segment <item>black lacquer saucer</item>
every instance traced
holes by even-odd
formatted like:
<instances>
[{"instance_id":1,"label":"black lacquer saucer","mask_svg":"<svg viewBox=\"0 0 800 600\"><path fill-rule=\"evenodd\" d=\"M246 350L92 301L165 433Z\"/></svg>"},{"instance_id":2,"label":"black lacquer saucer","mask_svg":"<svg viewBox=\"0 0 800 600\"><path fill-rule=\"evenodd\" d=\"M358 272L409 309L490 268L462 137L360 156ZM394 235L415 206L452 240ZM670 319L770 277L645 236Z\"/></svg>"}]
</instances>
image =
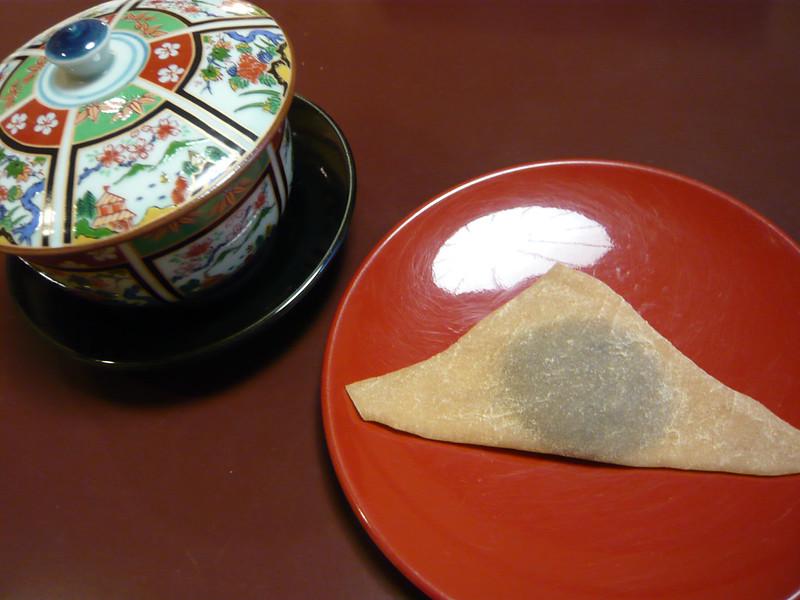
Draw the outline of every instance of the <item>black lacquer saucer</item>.
<instances>
[{"instance_id":1,"label":"black lacquer saucer","mask_svg":"<svg viewBox=\"0 0 800 600\"><path fill-rule=\"evenodd\" d=\"M243 276L217 297L193 305L150 309L108 305L87 301L54 285L17 258L8 257L7 272L10 293L34 328L51 341L81 361L105 366L135 369L166 366L201 358L232 346L280 320L320 280L345 238L354 206L356 185L355 164L346 139L334 121L321 109L303 97L295 96L289 113L294 145L294 180L288 206L269 253L249 268Z\"/></svg>"}]
</instances>

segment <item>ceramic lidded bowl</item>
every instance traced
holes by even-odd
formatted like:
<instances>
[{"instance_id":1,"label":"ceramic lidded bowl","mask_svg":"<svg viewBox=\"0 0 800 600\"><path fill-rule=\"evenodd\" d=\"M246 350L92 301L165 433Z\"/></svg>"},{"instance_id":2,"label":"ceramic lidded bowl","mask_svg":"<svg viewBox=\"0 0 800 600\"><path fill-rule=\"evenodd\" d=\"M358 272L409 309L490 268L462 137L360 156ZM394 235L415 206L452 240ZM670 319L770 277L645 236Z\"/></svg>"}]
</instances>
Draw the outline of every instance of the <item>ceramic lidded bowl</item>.
<instances>
[{"instance_id":1,"label":"ceramic lidded bowl","mask_svg":"<svg viewBox=\"0 0 800 600\"><path fill-rule=\"evenodd\" d=\"M288 39L276 22L262 8L240 0L114 0L85 11L49 30L9 56L0 68L0 251L19 256L52 281L93 298L132 304L155 304L199 296L241 270L268 239L286 207L292 178L291 138L286 117L293 92L292 54Z\"/></svg>"}]
</instances>

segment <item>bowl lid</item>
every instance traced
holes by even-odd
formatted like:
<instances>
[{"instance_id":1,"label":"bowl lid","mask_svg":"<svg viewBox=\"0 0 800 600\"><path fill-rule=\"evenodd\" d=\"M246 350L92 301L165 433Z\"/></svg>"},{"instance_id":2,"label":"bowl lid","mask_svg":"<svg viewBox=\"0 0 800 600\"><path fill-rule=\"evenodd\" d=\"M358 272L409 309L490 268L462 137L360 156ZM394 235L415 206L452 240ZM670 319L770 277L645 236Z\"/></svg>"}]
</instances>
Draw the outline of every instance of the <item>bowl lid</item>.
<instances>
[{"instance_id":1,"label":"bowl lid","mask_svg":"<svg viewBox=\"0 0 800 600\"><path fill-rule=\"evenodd\" d=\"M85 11L39 35L0 63L0 248L9 252L31 253L100 242L183 212L186 206L218 190L263 150L285 117L293 90L292 56L287 36L262 8L240 0L113 0Z\"/></svg>"}]
</instances>

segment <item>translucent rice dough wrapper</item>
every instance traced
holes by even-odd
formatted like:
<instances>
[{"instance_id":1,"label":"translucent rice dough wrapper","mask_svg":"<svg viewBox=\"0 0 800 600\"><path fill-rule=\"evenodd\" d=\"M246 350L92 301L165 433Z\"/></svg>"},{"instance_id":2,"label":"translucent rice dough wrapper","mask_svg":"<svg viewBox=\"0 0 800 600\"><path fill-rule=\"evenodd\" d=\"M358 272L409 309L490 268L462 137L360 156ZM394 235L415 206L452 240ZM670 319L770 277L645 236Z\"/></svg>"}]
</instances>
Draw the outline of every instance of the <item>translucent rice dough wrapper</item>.
<instances>
[{"instance_id":1,"label":"translucent rice dough wrapper","mask_svg":"<svg viewBox=\"0 0 800 600\"><path fill-rule=\"evenodd\" d=\"M780 475L800 472L800 431L776 416L759 402L730 388L708 375L652 328L626 301L598 279L558 264L525 291L483 319L448 349L425 361L385 375L350 384L346 389L362 418L431 439L547 453L632 466L722 471L758 475Z\"/></svg>"}]
</instances>

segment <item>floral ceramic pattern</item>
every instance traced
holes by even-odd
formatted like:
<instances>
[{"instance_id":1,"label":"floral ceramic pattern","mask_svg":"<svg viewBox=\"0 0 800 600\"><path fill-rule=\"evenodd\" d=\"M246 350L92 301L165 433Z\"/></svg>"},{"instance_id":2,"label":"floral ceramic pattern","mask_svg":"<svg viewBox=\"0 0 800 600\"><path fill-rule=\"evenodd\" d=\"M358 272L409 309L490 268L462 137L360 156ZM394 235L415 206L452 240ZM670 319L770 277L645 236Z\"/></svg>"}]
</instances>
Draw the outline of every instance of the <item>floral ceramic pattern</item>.
<instances>
[{"instance_id":1,"label":"floral ceramic pattern","mask_svg":"<svg viewBox=\"0 0 800 600\"><path fill-rule=\"evenodd\" d=\"M232 213L222 223L200 238L176 251L156 260L157 267L182 294L190 294L206 289L238 268L253 257L269 235L278 220L278 210L276 206L276 195L267 176L258 186L256 190Z\"/></svg>"},{"instance_id":2,"label":"floral ceramic pattern","mask_svg":"<svg viewBox=\"0 0 800 600\"><path fill-rule=\"evenodd\" d=\"M81 151L78 157L74 234L78 238L97 239L126 231L182 204L202 185L214 180L225 172L234 157L232 152L209 138L207 134L171 111L165 110L123 136L107 142L100 142Z\"/></svg>"},{"instance_id":3,"label":"floral ceramic pattern","mask_svg":"<svg viewBox=\"0 0 800 600\"><path fill-rule=\"evenodd\" d=\"M141 9L152 8L172 12L192 22L198 22L211 19L217 19L225 17L265 17L267 13L255 5L237 0L145 0L136 7Z\"/></svg>"},{"instance_id":4,"label":"floral ceramic pattern","mask_svg":"<svg viewBox=\"0 0 800 600\"><path fill-rule=\"evenodd\" d=\"M43 156L29 155L0 148L0 239L13 244L31 244L40 242L41 234L38 230L45 198L46 176L49 165L49 157Z\"/></svg>"},{"instance_id":5,"label":"floral ceramic pattern","mask_svg":"<svg viewBox=\"0 0 800 600\"><path fill-rule=\"evenodd\" d=\"M133 240L128 246L127 254L133 252L143 258L145 270L131 268L124 253L116 246L101 247L63 256L43 257L44 263L36 261L39 268L64 285L80 288L84 294L89 294L94 285L100 286L100 291L95 297L139 304L150 304L162 302L164 290L175 297L195 295L214 285L251 259L271 233L287 198L278 199L275 185L281 180L287 189L291 181L283 181L283 173L289 174L292 170L282 162L291 155L291 138L288 126L283 129L275 161L264 163L261 157L246 168L238 179L225 187L211 200L150 234ZM138 283L144 281L154 282L157 289Z\"/></svg>"},{"instance_id":6,"label":"floral ceramic pattern","mask_svg":"<svg viewBox=\"0 0 800 600\"><path fill-rule=\"evenodd\" d=\"M188 75L194 55L194 40L192 36L187 34L181 34L151 43L150 48L150 58L139 76L166 89L174 90Z\"/></svg>"},{"instance_id":7,"label":"floral ceramic pattern","mask_svg":"<svg viewBox=\"0 0 800 600\"><path fill-rule=\"evenodd\" d=\"M23 144L34 146L58 146L60 142L63 128L66 118L67 112L59 109L52 109L35 100L31 101L21 106L2 123L2 129L11 137Z\"/></svg>"},{"instance_id":8,"label":"floral ceramic pattern","mask_svg":"<svg viewBox=\"0 0 800 600\"><path fill-rule=\"evenodd\" d=\"M78 95L74 104L60 104L50 94L53 67L40 54L26 55L25 47L0 70L0 133L36 153L37 148L61 149L54 162L70 161L68 168L59 165L51 192L54 198L68 198L52 205L64 214L56 215L58 235L47 236L46 243L52 246L96 240L127 230L205 192L222 175L222 168L246 157L271 126L286 99L291 79L291 59L284 34L262 8L239 0L143 0L138 3L111 1L75 17L97 17L115 25L112 40L133 36L144 43L144 60L130 78L121 75L120 88L96 86L105 95L84 100ZM178 155L152 157L160 151L167 152L162 137L146 142L142 123L158 132L151 115L167 115L174 103L201 125L190 137L166 141L196 144L193 140L208 139L207 128L218 130L227 141L213 144L225 157L217 170L214 166L222 157L213 149L183 147ZM93 199L97 203L106 191L125 199L123 214L130 216L111 227L91 227L98 217L89 208ZM245 28L204 32L236 20L249 19ZM34 236L23 236L12 243L34 244ZM45 40L46 34L33 39L29 47ZM8 236L0 238L0 245L13 242ZM120 169L131 173L120 181ZM193 101L201 107L201 111L192 110ZM186 33L187 22L192 24L192 33ZM117 194L120 185L130 188ZM61 140L68 131L72 139ZM183 120L176 112L170 118Z\"/></svg>"},{"instance_id":9,"label":"floral ceramic pattern","mask_svg":"<svg viewBox=\"0 0 800 600\"><path fill-rule=\"evenodd\" d=\"M202 35L203 47L202 66L187 85L187 91L218 110L232 114L233 118L252 131L257 132L263 130L266 122L270 122L281 106L287 93L289 72L291 65L285 38L282 33L269 29L248 29Z\"/></svg>"},{"instance_id":10,"label":"floral ceramic pattern","mask_svg":"<svg viewBox=\"0 0 800 600\"><path fill-rule=\"evenodd\" d=\"M177 247L199 232L208 229L236 207L262 177L269 164L269 157L266 153L249 164L234 181L230 182L206 202L201 203L194 209L152 231L139 236L130 242L135 250L144 256L162 253L166 249Z\"/></svg>"},{"instance_id":11,"label":"floral ceramic pattern","mask_svg":"<svg viewBox=\"0 0 800 600\"><path fill-rule=\"evenodd\" d=\"M127 304L140 305L152 304L154 299L128 270L124 268L103 270L104 271L70 271L39 267L41 271L53 280L76 291L94 299L105 299L110 301L122 298Z\"/></svg>"},{"instance_id":12,"label":"floral ceramic pattern","mask_svg":"<svg viewBox=\"0 0 800 600\"><path fill-rule=\"evenodd\" d=\"M161 12L149 11L137 11L127 12L117 23L116 29L133 31L147 39L156 38L171 32L175 32L185 28L184 23L177 18Z\"/></svg>"},{"instance_id":13,"label":"floral ceramic pattern","mask_svg":"<svg viewBox=\"0 0 800 600\"><path fill-rule=\"evenodd\" d=\"M153 52L157 59L164 61L172 59L180 54L181 44L176 41L165 41L154 46Z\"/></svg>"},{"instance_id":14,"label":"floral ceramic pattern","mask_svg":"<svg viewBox=\"0 0 800 600\"><path fill-rule=\"evenodd\" d=\"M36 78L46 64L46 58L39 56L26 58L19 67L13 74L9 73L5 83L2 88L2 102L0 105L0 111L4 111L19 103L29 97L33 90L33 85Z\"/></svg>"},{"instance_id":15,"label":"floral ceramic pattern","mask_svg":"<svg viewBox=\"0 0 800 600\"><path fill-rule=\"evenodd\" d=\"M75 120L75 131L74 138L75 142L81 142L106 135L110 132L130 125L149 113L163 102L163 98L134 85L130 85L114 96L106 99L101 102L92 102L79 107Z\"/></svg>"},{"instance_id":16,"label":"floral ceramic pattern","mask_svg":"<svg viewBox=\"0 0 800 600\"><path fill-rule=\"evenodd\" d=\"M273 19L258 6L241 0L113 0L68 19L99 18L112 27L110 46L115 59L97 78L73 86L67 74L41 56L44 41L67 21L36 37L0 65L0 246L29 246L15 250L65 286L132 303L154 302L192 294L213 284L238 268L266 238L283 209L291 177L290 141L272 128L292 88L291 56L286 38ZM154 223L142 236L124 235L140 225ZM252 156L256 148L262 149L272 134L271 151ZM39 248L69 246L57 253L39 253Z\"/></svg>"},{"instance_id":17,"label":"floral ceramic pattern","mask_svg":"<svg viewBox=\"0 0 800 600\"><path fill-rule=\"evenodd\" d=\"M28 117L27 113L21 111L13 114L8 120L5 125L5 129L13 136L15 136L28 126L28 122L27 124Z\"/></svg>"}]
</instances>

